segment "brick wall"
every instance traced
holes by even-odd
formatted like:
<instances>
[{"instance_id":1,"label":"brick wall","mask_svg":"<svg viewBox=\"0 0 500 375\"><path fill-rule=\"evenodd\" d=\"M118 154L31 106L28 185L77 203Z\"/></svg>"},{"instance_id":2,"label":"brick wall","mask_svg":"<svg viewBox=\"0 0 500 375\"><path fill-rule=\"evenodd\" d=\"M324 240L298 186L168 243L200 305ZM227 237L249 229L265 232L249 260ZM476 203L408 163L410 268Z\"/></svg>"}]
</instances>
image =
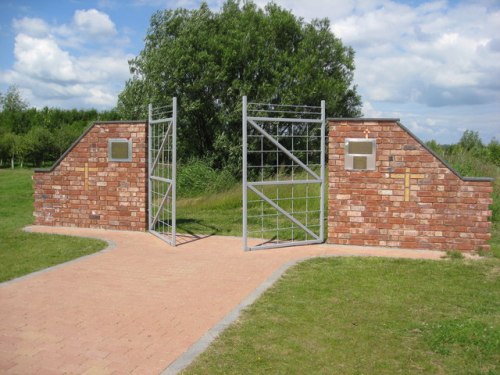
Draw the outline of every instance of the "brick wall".
<instances>
[{"instance_id":1,"label":"brick wall","mask_svg":"<svg viewBox=\"0 0 500 375\"><path fill-rule=\"evenodd\" d=\"M145 230L147 226L147 128L145 122L98 122L93 124L73 146L48 170L36 170L33 177L35 194L34 215L36 224L43 225L85 227L125 230ZM132 140L132 162L108 162L108 140L112 138L124 138Z\"/></svg>"},{"instance_id":2,"label":"brick wall","mask_svg":"<svg viewBox=\"0 0 500 375\"><path fill-rule=\"evenodd\" d=\"M412 134L395 119L331 119L329 123L329 189L328 242L336 244L364 245L430 249L470 251L489 248L487 242L490 237L489 207L491 203L492 179L484 178L462 178L442 160L430 151ZM344 143L346 138L366 138L376 138L376 166L374 171L349 171L344 169Z\"/></svg>"}]
</instances>

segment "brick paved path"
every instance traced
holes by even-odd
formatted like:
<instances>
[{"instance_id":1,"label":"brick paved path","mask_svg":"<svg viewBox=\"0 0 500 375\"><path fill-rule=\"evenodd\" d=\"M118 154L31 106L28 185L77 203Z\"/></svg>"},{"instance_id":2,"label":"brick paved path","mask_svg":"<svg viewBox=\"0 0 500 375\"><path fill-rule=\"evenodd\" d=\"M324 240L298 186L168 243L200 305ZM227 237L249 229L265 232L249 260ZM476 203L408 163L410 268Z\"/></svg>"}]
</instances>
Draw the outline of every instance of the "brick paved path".
<instances>
[{"instance_id":1,"label":"brick paved path","mask_svg":"<svg viewBox=\"0 0 500 375\"><path fill-rule=\"evenodd\" d=\"M213 236L172 248L148 233L66 228L32 227L33 231L100 237L116 244L111 249L31 276L0 284L0 374L158 374L183 353L279 268L291 260L320 255L368 255L438 259L441 252L359 248L319 245L250 252L242 252L241 238Z\"/></svg>"}]
</instances>

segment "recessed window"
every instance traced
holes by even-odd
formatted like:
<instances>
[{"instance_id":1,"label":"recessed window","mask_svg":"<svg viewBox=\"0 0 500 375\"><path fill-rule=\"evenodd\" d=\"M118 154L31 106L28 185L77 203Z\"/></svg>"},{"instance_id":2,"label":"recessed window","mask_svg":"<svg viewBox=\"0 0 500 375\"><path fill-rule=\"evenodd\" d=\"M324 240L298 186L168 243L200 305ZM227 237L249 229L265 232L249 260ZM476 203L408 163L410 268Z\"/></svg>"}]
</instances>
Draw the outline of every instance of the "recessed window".
<instances>
[{"instance_id":1,"label":"recessed window","mask_svg":"<svg viewBox=\"0 0 500 375\"><path fill-rule=\"evenodd\" d=\"M345 169L350 170L375 170L376 143L375 139L351 138L345 140Z\"/></svg>"},{"instance_id":2,"label":"recessed window","mask_svg":"<svg viewBox=\"0 0 500 375\"><path fill-rule=\"evenodd\" d=\"M124 139L110 139L108 143L108 161L129 162L132 160L132 144L130 140Z\"/></svg>"}]
</instances>

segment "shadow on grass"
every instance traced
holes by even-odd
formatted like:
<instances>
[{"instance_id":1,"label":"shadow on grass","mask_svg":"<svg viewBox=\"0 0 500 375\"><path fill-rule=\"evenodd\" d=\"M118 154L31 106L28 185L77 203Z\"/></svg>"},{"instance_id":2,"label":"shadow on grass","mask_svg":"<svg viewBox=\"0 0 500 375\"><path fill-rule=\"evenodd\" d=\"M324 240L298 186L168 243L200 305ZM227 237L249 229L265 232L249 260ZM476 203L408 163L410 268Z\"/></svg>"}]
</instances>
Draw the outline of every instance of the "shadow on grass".
<instances>
[{"instance_id":1,"label":"shadow on grass","mask_svg":"<svg viewBox=\"0 0 500 375\"><path fill-rule=\"evenodd\" d=\"M190 219L178 218L176 222L177 228L179 232L176 236L177 246L179 246L193 242L216 235L220 231L216 226L209 225L198 219ZM200 234L195 230L199 228L204 234Z\"/></svg>"}]
</instances>

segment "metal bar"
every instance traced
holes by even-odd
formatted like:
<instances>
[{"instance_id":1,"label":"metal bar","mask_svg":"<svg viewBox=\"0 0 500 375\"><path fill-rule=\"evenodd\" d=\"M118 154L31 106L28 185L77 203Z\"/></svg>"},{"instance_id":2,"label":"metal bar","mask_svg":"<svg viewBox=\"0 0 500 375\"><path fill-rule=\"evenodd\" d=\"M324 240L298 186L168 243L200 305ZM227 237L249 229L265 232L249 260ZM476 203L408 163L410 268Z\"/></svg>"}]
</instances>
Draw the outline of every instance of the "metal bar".
<instances>
[{"instance_id":1,"label":"metal bar","mask_svg":"<svg viewBox=\"0 0 500 375\"><path fill-rule=\"evenodd\" d=\"M258 112L273 113L277 113L295 115L304 114L316 116L321 116L321 112L304 111L286 110L280 110L261 108L252 108L254 109L249 109L250 112Z\"/></svg>"},{"instance_id":2,"label":"metal bar","mask_svg":"<svg viewBox=\"0 0 500 375\"><path fill-rule=\"evenodd\" d=\"M243 181L242 185L243 193L243 224L242 222L243 230L243 248L246 252L248 250L247 235L247 203L248 205L247 196L247 97L243 95L242 112L242 132L243 138L242 142L243 156L242 154L243 160L242 162L243 166L243 175L242 177Z\"/></svg>"},{"instance_id":3,"label":"metal bar","mask_svg":"<svg viewBox=\"0 0 500 375\"><path fill-rule=\"evenodd\" d=\"M165 178L157 176L153 176L155 175L151 176L150 175L150 179L159 181L164 182L171 184L172 183L172 179Z\"/></svg>"},{"instance_id":4,"label":"metal bar","mask_svg":"<svg viewBox=\"0 0 500 375\"><path fill-rule=\"evenodd\" d=\"M169 184L168 188L161 201L155 216L152 221L150 228L151 229L152 229L158 219L158 217L163 208L164 205L167 199L172 188L172 184Z\"/></svg>"},{"instance_id":5,"label":"metal bar","mask_svg":"<svg viewBox=\"0 0 500 375\"><path fill-rule=\"evenodd\" d=\"M249 247L249 250L261 250L277 248L296 246L299 246L315 244L320 244L324 242L321 240L304 240L302 241L288 242L278 243L266 245L261 245L253 246Z\"/></svg>"},{"instance_id":6,"label":"metal bar","mask_svg":"<svg viewBox=\"0 0 500 375\"><path fill-rule=\"evenodd\" d=\"M152 112L152 104L149 104L148 107L148 177L149 175L148 182L148 229L151 228L151 223L152 191L152 186L151 178L152 172L150 167L151 167L152 140L152 126L151 122Z\"/></svg>"},{"instance_id":7,"label":"metal bar","mask_svg":"<svg viewBox=\"0 0 500 375\"><path fill-rule=\"evenodd\" d=\"M264 106L281 107L288 107L307 108L313 108L320 109L321 107L322 106L318 106L298 105L288 105L280 104L266 103L262 103L250 102L249 101L248 106L256 106L260 105Z\"/></svg>"},{"instance_id":8,"label":"metal bar","mask_svg":"<svg viewBox=\"0 0 500 375\"><path fill-rule=\"evenodd\" d=\"M161 154L162 154L165 145L168 140L168 135L170 132L172 126L172 122L170 122L168 126L167 130L163 135L163 140L159 148L155 159L151 168L152 170L153 172L159 159Z\"/></svg>"},{"instance_id":9,"label":"metal bar","mask_svg":"<svg viewBox=\"0 0 500 375\"><path fill-rule=\"evenodd\" d=\"M284 185L305 184L315 184L322 183L322 179L317 179L315 180L272 180L262 181L252 182L248 182L248 185L257 186L263 186Z\"/></svg>"},{"instance_id":10,"label":"metal bar","mask_svg":"<svg viewBox=\"0 0 500 375\"><path fill-rule=\"evenodd\" d=\"M326 105L324 100L322 100L321 103L322 120L321 129L321 171L320 176L321 178L320 193L320 238L323 242L324 238L325 226L324 220L325 212L325 164L325 138L326 116Z\"/></svg>"},{"instance_id":11,"label":"metal bar","mask_svg":"<svg viewBox=\"0 0 500 375\"><path fill-rule=\"evenodd\" d=\"M177 140L177 99L178 98L174 97L172 103L173 110L172 133L172 161L171 159L172 167L172 176L171 174L172 182L172 207L171 211L172 219L172 246L176 247L176 182L177 152L176 144Z\"/></svg>"},{"instance_id":12,"label":"metal bar","mask_svg":"<svg viewBox=\"0 0 500 375\"><path fill-rule=\"evenodd\" d=\"M247 187L259 196L265 201L297 225L302 229L313 237L317 239L319 239L317 235L308 228L305 226L298 220L293 216L291 215L277 204L251 185L247 185L249 186Z\"/></svg>"},{"instance_id":13,"label":"metal bar","mask_svg":"<svg viewBox=\"0 0 500 375\"><path fill-rule=\"evenodd\" d=\"M155 124L167 122L172 121L172 117L168 117L170 118L165 118L161 119L153 120L150 121L151 124Z\"/></svg>"},{"instance_id":14,"label":"metal bar","mask_svg":"<svg viewBox=\"0 0 500 375\"><path fill-rule=\"evenodd\" d=\"M320 119L310 119L290 118L281 118L275 117L277 118L269 117L258 117L248 116L248 121L252 120L255 121L276 122L287 122L308 123L320 123L323 121Z\"/></svg>"},{"instance_id":15,"label":"metal bar","mask_svg":"<svg viewBox=\"0 0 500 375\"><path fill-rule=\"evenodd\" d=\"M249 119L248 122L258 131L263 135L290 158L303 168L303 169L311 175L316 179L320 179L320 177L305 164L282 145L257 124L253 121Z\"/></svg>"}]
</instances>

